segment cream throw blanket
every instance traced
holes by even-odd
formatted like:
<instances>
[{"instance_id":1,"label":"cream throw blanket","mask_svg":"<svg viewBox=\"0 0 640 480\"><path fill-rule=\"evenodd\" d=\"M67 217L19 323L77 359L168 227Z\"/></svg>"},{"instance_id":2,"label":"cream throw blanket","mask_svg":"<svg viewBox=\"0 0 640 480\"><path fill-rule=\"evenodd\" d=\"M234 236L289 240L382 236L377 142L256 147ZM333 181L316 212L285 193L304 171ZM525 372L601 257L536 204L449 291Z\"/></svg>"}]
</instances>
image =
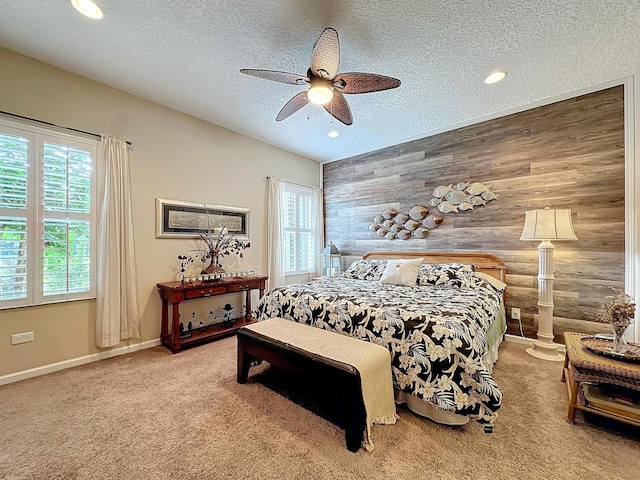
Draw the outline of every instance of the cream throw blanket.
<instances>
[{"instance_id":1,"label":"cream throw blanket","mask_svg":"<svg viewBox=\"0 0 640 480\"><path fill-rule=\"evenodd\" d=\"M368 452L373 449L370 426L376 424L393 424L397 421L392 378L390 353L385 347L307 325L279 318L273 318L244 327L255 332L314 354L350 365L356 368L360 374L363 398L366 412L366 430L363 446Z\"/></svg>"}]
</instances>

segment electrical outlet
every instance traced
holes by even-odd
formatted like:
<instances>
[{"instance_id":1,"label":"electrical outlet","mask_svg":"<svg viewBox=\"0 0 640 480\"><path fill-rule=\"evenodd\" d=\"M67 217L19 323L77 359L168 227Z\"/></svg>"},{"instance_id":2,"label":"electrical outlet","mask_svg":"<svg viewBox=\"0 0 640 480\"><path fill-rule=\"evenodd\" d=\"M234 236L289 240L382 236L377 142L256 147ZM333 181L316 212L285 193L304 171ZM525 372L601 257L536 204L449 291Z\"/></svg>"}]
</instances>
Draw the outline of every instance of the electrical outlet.
<instances>
[{"instance_id":1,"label":"electrical outlet","mask_svg":"<svg viewBox=\"0 0 640 480\"><path fill-rule=\"evenodd\" d=\"M521 318L521 313L520 308L512 308L511 313L511 318L515 320L520 320Z\"/></svg>"},{"instance_id":2,"label":"electrical outlet","mask_svg":"<svg viewBox=\"0 0 640 480\"><path fill-rule=\"evenodd\" d=\"M27 332L23 333L17 334L12 335L12 345L13 345L30 342L34 341L34 332Z\"/></svg>"}]
</instances>

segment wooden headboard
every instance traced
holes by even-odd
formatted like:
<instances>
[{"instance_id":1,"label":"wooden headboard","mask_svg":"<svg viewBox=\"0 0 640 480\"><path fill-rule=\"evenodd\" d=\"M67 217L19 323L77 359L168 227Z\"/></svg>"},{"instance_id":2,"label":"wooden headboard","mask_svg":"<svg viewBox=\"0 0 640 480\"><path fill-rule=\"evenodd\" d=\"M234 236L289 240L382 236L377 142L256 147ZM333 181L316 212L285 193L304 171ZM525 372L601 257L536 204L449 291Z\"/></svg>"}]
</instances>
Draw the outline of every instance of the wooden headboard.
<instances>
[{"instance_id":1,"label":"wooden headboard","mask_svg":"<svg viewBox=\"0 0 640 480\"><path fill-rule=\"evenodd\" d=\"M491 254L477 253L425 252L402 251L394 252L372 251L364 254L362 259L377 260L408 259L422 257L424 258L424 263L432 264L445 263L460 263L473 265L477 267L476 271L483 272L492 276L506 283L506 265L497 257Z\"/></svg>"}]
</instances>

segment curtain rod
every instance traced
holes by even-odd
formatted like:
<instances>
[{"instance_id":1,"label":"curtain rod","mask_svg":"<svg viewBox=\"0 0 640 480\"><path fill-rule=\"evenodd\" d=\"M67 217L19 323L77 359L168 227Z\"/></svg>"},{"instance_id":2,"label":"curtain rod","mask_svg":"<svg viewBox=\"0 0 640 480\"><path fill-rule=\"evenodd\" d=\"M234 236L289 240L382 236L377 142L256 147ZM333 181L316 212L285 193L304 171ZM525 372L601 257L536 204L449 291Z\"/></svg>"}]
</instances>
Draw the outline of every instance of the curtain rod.
<instances>
[{"instance_id":1,"label":"curtain rod","mask_svg":"<svg viewBox=\"0 0 640 480\"><path fill-rule=\"evenodd\" d=\"M102 135L98 134L60 125L49 122L11 113L10 112L0 111L0 113L6 115L18 118L43 124L55 127L88 135L100 138ZM132 141L125 140L127 145L132 145Z\"/></svg>"},{"instance_id":2,"label":"curtain rod","mask_svg":"<svg viewBox=\"0 0 640 480\"><path fill-rule=\"evenodd\" d=\"M286 180L283 180L284 182L299 186L305 187L308 188L322 188L320 187L314 187L312 186L299 183ZM268 175L265 177L268 179L273 178L272 176Z\"/></svg>"}]
</instances>

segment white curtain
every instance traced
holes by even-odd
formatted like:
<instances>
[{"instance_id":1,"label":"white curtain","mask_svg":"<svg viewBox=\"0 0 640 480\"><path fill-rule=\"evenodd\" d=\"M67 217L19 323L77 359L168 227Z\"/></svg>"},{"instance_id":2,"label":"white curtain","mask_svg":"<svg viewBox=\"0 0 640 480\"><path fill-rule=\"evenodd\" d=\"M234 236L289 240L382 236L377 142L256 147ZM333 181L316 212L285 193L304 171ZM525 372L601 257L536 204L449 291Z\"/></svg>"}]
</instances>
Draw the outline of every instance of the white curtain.
<instances>
[{"instance_id":1,"label":"white curtain","mask_svg":"<svg viewBox=\"0 0 640 480\"><path fill-rule=\"evenodd\" d=\"M316 249L316 268L313 277L320 277L322 272L322 261L321 254L324 248L324 227L323 204L323 192L321 188L317 187L313 187L314 213L314 220L313 224L316 229L315 241Z\"/></svg>"},{"instance_id":2,"label":"white curtain","mask_svg":"<svg viewBox=\"0 0 640 480\"><path fill-rule=\"evenodd\" d=\"M268 289L285 284L284 266L282 250L283 244L282 214L283 180L268 176L267 182L268 186L267 212L268 230L268 253L267 257L268 267Z\"/></svg>"},{"instance_id":3,"label":"white curtain","mask_svg":"<svg viewBox=\"0 0 640 480\"><path fill-rule=\"evenodd\" d=\"M128 149L125 140L102 135L101 146L101 165L104 182L102 198L98 210L97 261L97 306L96 345L103 348L117 345L124 339L139 338L139 322L137 304L135 263Z\"/></svg>"}]
</instances>

